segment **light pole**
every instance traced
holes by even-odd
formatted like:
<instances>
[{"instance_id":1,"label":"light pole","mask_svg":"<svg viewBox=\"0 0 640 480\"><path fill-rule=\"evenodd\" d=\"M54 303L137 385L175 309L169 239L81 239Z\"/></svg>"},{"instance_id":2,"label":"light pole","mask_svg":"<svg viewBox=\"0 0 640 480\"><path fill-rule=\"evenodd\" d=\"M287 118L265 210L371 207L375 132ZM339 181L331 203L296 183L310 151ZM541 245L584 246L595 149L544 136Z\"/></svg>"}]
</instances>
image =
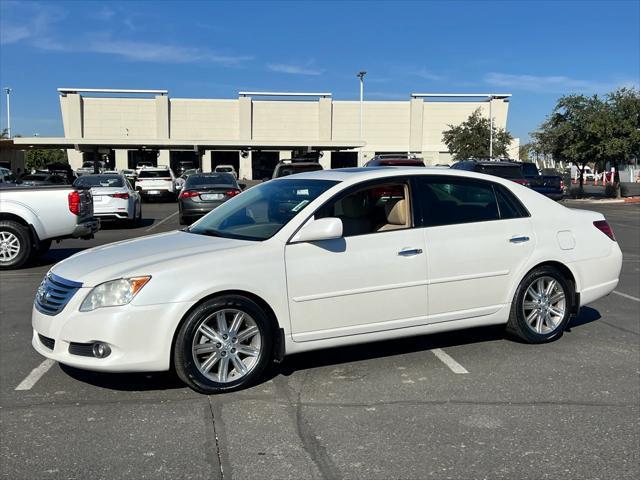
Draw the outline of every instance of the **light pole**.
<instances>
[{"instance_id":1,"label":"light pole","mask_svg":"<svg viewBox=\"0 0 640 480\"><path fill-rule=\"evenodd\" d=\"M489 105L490 127L490 138L489 155L489 159L493 161L493 124L492 105L492 101L494 97L492 96L493 95L489 96Z\"/></svg>"},{"instance_id":2,"label":"light pole","mask_svg":"<svg viewBox=\"0 0 640 480\"><path fill-rule=\"evenodd\" d=\"M7 135L10 140L11 138L11 127L10 106L10 96L12 89L9 87L5 87L4 90L6 94L7 102Z\"/></svg>"},{"instance_id":3,"label":"light pole","mask_svg":"<svg viewBox=\"0 0 640 480\"><path fill-rule=\"evenodd\" d=\"M365 71L360 71L357 75L360 79L360 116L359 135L361 141L363 137L363 107L364 85L364 78L367 72Z\"/></svg>"}]
</instances>

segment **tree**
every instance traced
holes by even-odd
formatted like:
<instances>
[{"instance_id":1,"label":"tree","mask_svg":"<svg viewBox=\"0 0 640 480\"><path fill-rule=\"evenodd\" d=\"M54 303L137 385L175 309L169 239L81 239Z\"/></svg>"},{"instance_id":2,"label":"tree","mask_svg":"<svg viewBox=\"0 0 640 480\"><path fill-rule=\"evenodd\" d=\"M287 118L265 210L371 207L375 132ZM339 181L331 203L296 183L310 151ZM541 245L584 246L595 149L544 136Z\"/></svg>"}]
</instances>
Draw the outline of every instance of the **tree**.
<instances>
[{"instance_id":1,"label":"tree","mask_svg":"<svg viewBox=\"0 0 640 480\"><path fill-rule=\"evenodd\" d=\"M9 129L5 128L0 132L0 139L8 139L8 130Z\"/></svg>"},{"instance_id":2,"label":"tree","mask_svg":"<svg viewBox=\"0 0 640 480\"><path fill-rule=\"evenodd\" d=\"M449 130L443 132L443 140L455 160L474 158L490 158L490 120L482 115L481 109L477 109L469 117L466 121L457 126L449 125ZM504 129L500 129L493 125L493 156L497 158L503 158L508 157L508 149L513 139L512 135Z\"/></svg>"},{"instance_id":3,"label":"tree","mask_svg":"<svg viewBox=\"0 0 640 480\"><path fill-rule=\"evenodd\" d=\"M67 154L65 150L53 149L34 149L26 151L26 170L37 169L44 169L48 164L55 163L68 163Z\"/></svg>"},{"instance_id":4,"label":"tree","mask_svg":"<svg viewBox=\"0 0 640 480\"><path fill-rule=\"evenodd\" d=\"M531 143L520 144L518 153L519 155L519 160L522 162L531 162L531 158L532 154L535 149L534 145Z\"/></svg>"},{"instance_id":5,"label":"tree","mask_svg":"<svg viewBox=\"0 0 640 480\"><path fill-rule=\"evenodd\" d=\"M640 95L637 90L623 88L606 95L602 98L596 95L589 97L582 95L570 95L561 97L552 111L540 128L531 135L542 152L552 154L555 159L574 163L579 166L580 189L583 189L583 172L587 162L596 162L604 167L608 163L618 170L619 162L626 162L638 157L640 149Z\"/></svg>"}]
</instances>

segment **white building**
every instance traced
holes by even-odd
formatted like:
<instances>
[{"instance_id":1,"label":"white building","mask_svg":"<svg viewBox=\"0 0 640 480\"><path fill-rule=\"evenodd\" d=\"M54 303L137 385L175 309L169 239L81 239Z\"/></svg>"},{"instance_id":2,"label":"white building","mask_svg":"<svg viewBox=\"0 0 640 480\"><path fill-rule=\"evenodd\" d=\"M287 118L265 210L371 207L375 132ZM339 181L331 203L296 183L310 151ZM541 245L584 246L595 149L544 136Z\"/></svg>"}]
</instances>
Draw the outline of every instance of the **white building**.
<instances>
[{"instance_id":1,"label":"white building","mask_svg":"<svg viewBox=\"0 0 640 480\"><path fill-rule=\"evenodd\" d=\"M293 151L318 151L322 153L320 161L326 169L362 165L376 153L414 153L423 158L427 164L446 164L451 162L451 157L442 141L442 132L464 121L478 108L488 117L490 112L497 127L506 128L510 94L413 94L404 101L337 101L328 93L240 92L237 99L198 99L172 98L165 90L113 90L61 88L59 92L65 138L15 138L16 145L68 148L69 160L74 169L80 166L83 160L104 158L116 169L133 168L139 159L150 159L160 165L176 165L179 160L191 160L206 172L219 164L235 164L242 179L269 177L277 161L291 157ZM517 158L518 141L512 145L511 158Z\"/></svg>"}]
</instances>

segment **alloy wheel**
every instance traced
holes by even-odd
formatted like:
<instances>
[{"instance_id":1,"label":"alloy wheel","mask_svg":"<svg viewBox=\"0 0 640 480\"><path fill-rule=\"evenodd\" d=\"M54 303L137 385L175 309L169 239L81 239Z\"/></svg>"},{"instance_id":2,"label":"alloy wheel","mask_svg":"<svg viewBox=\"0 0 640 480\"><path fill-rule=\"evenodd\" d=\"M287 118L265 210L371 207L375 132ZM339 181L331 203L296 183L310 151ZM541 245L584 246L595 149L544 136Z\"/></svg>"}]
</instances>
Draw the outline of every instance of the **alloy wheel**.
<instances>
[{"instance_id":1,"label":"alloy wheel","mask_svg":"<svg viewBox=\"0 0 640 480\"><path fill-rule=\"evenodd\" d=\"M555 279L549 276L545 276L534 279L526 289L522 305L522 309L526 324L535 333L545 335L551 333L557 329L564 319L567 306L566 295L562 285Z\"/></svg>"},{"instance_id":2,"label":"alloy wheel","mask_svg":"<svg viewBox=\"0 0 640 480\"><path fill-rule=\"evenodd\" d=\"M2 231L0 234L0 261L7 262L14 260L18 255L20 251L20 242L17 236L11 232L6 231Z\"/></svg>"},{"instance_id":3,"label":"alloy wheel","mask_svg":"<svg viewBox=\"0 0 640 480\"><path fill-rule=\"evenodd\" d=\"M204 319L197 328L192 345L192 357L199 372L210 380L220 383L229 383L244 377L250 373L258 363L262 346L262 336L255 320L245 312L231 308L217 311Z\"/></svg>"}]
</instances>

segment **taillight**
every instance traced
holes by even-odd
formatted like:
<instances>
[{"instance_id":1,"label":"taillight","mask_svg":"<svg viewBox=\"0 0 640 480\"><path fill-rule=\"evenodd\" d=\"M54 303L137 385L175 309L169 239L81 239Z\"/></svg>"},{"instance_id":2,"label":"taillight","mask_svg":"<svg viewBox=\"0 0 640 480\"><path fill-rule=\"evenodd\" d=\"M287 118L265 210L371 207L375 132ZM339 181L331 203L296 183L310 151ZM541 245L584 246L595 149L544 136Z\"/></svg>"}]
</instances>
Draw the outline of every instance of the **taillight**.
<instances>
[{"instance_id":1,"label":"taillight","mask_svg":"<svg viewBox=\"0 0 640 480\"><path fill-rule=\"evenodd\" d=\"M232 197L237 195L241 193L241 191L239 190L229 190L225 192L225 196L227 196Z\"/></svg>"},{"instance_id":2,"label":"taillight","mask_svg":"<svg viewBox=\"0 0 640 480\"><path fill-rule=\"evenodd\" d=\"M190 198L198 196L200 193L196 191L184 191L180 193L179 198Z\"/></svg>"},{"instance_id":3,"label":"taillight","mask_svg":"<svg viewBox=\"0 0 640 480\"><path fill-rule=\"evenodd\" d=\"M530 183L528 180L524 179L513 179L513 181L517 183L526 187L530 187Z\"/></svg>"},{"instance_id":4,"label":"taillight","mask_svg":"<svg viewBox=\"0 0 640 480\"><path fill-rule=\"evenodd\" d=\"M81 200L79 192L73 191L68 194L68 207L70 212L76 216L80 215L80 206Z\"/></svg>"},{"instance_id":5,"label":"taillight","mask_svg":"<svg viewBox=\"0 0 640 480\"><path fill-rule=\"evenodd\" d=\"M129 194L127 193L116 193L108 195L114 198L127 199L129 198Z\"/></svg>"},{"instance_id":6,"label":"taillight","mask_svg":"<svg viewBox=\"0 0 640 480\"><path fill-rule=\"evenodd\" d=\"M616 241L614 233L611 227L606 220L601 220L597 221L594 221L593 224L594 226L606 235L613 241Z\"/></svg>"}]
</instances>

